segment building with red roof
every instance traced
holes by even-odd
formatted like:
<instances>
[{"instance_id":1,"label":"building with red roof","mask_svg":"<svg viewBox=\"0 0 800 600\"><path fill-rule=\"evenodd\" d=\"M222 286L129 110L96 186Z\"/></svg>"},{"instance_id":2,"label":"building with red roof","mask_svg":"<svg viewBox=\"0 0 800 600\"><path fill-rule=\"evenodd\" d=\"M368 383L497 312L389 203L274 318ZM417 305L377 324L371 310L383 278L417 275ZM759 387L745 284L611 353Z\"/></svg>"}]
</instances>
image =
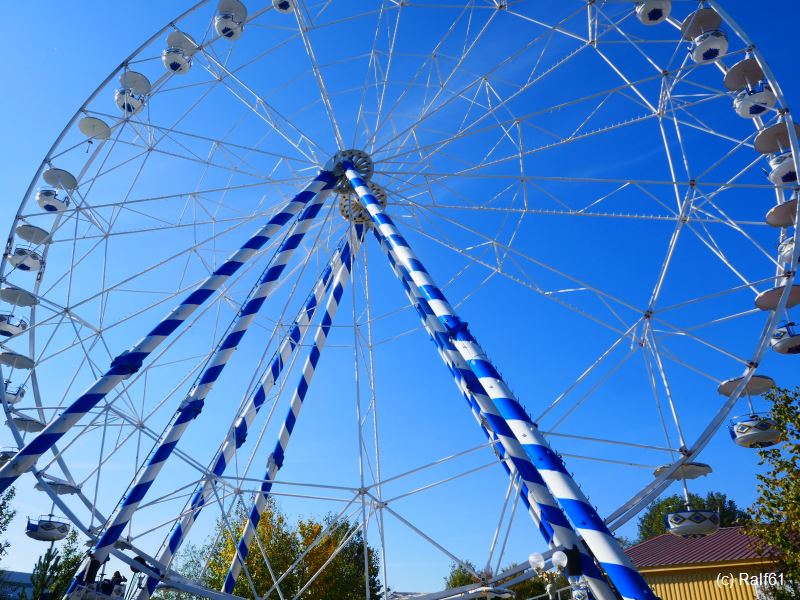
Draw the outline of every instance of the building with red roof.
<instances>
[{"instance_id":1,"label":"building with red roof","mask_svg":"<svg viewBox=\"0 0 800 600\"><path fill-rule=\"evenodd\" d=\"M770 584L780 583L780 574L777 570L774 553L765 552L766 556L759 553L755 539L747 535L741 527L725 527L708 536L700 538L683 538L668 534L663 534L627 549L626 552L651 586L656 595L663 600L752 600L760 598L760 590Z\"/></svg>"}]
</instances>

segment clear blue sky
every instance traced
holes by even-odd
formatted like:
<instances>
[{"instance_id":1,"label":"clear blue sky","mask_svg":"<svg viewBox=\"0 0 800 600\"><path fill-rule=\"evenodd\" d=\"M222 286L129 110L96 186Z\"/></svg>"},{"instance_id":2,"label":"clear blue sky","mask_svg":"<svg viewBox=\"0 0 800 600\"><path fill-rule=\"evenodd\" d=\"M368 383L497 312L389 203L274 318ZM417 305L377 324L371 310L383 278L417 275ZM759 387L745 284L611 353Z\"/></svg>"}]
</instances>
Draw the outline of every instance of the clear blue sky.
<instances>
[{"instance_id":1,"label":"clear blue sky","mask_svg":"<svg viewBox=\"0 0 800 600\"><path fill-rule=\"evenodd\" d=\"M0 162L0 179L3 183L0 223L10 224L32 175L58 133L87 95L135 47L189 5L185 2L146 3L134 10L113 2L40 2L15 5L13 23L0 39L5 81L0 99L3 140ZM436 439L436 453L443 455L481 443L481 437L464 406L458 413L433 408L424 423L415 420L442 395L457 395L424 336L418 331L377 352L385 361L378 374L380 382L403 380L405 385L388 383L383 391L393 423L401 426L386 433L385 444L407 458L409 464L424 460L431 439ZM537 315L532 302L532 316L513 315L512 327L496 308L498 300L515 293L510 283L494 281L492 291L482 290L464 306L466 316L534 414L537 392L550 399L576 372L572 354L553 335L580 339L583 328L559 321L569 314ZM728 0L724 5L761 48L781 84L791 107L800 94L796 76L796 52L792 50L794 2L777 0L758 10L744 0ZM692 485L692 491L721 490L743 505L749 505L755 497L756 455L732 446L726 431L720 431L700 459L713 465L715 474ZM458 545L457 527L468 529L471 516L466 498L489 496L466 482L403 506L406 513L425 530L436 531L447 516L455 521L439 533ZM299 432L297 470L286 469L286 479L304 480L307 475L324 473L331 449L345 453L349 443L339 448L328 438L325 423L336 421L337 408L321 404L307 415L319 424ZM583 260L582 271L590 280L607 272L625 278L617 258L631 252L631 240L625 227L605 232L576 224L574 237L596 243L590 261L577 253L570 258ZM631 489L646 482L650 474L620 475L618 471L586 461L570 461L570 466L603 512L613 509L620 501L616 486ZM32 491L33 481L20 479L17 505L19 515L9 536L13 545L5 566L20 570L29 569L42 549L23 535L24 515L49 511L49 503ZM583 419L597 418L597 428L583 427L581 433L608 434L608 427L649 438L652 414L631 415L629 403L621 415L595 405ZM398 586L437 587L447 562L415 562L412 549L397 562ZM339 375L352 373L352 351L337 347L321 368L317 383L333 395L352 393L352 386L337 389ZM787 385L798 384L796 359L767 354L762 370ZM712 386L696 387L696 381L688 379L676 383L687 413L696 404L719 402ZM384 311L403 304L402 292L387 273L375 274ZM607 387L605 400L610 401L643 382L625 371ZM525 558L527 529L522 528L513 535L508 560ZM541 230L531 230L553 244L545 252L556 256L568 240L548 238L547 224L540 224ZM414 325L414 316L406 312L387 328L387 337ZM415 388L406 381L409 370L426 385L412 401L406 401ZM582 341L595 356L608 342L607 337ZM502 503L504 475L499 471L491 481L497 485L495 509ZM445 280L457 270L457 263L443 258L440 277ZM450 286L455 297L470 290L475 278ZM399 527L392 533L410 548L417 542ZM210 443L199 436L186 449L193 451L207 450ZM615 458L650 464L652 457L616 454ZM419 239L422 256L431 256L439 247ZM286 509L293 514L306 514L317 510L309 505ZM448 431L465 431L464 436L436 436L443 423ZM291 88L299 103L312 102L300 89ZM388 468L402 469L403 460L388 458ZM220 416L220 426L227 426L228 412L210 413ZM635 150L630 160L642 159L647 149ZM381 259L372 244L370 259L376 263ZM633 523L622 529L622 534L634 535ZM629 234L648 239L649 229ZM497 518L495 510L488 519L490 529ZM225 122L217 112L207 116ZM349 306L341 317L350 320ZM523 238L519 245L531 252ZM244 369L235 376L244 381ZM720 365L707 365L711 373ZM630 275L631 290L637 277ZM684 286L695 285L687 277Z\"/></svg>"}]
</instances>

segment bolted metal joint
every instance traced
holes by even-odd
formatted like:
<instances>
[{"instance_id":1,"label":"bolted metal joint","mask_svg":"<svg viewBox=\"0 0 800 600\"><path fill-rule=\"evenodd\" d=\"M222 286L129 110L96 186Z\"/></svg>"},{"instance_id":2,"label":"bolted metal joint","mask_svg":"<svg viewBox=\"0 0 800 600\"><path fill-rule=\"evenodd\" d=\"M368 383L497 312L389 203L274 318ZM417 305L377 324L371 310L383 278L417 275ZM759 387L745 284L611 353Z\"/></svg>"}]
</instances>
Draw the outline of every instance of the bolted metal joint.
<instances>
[{"instance_id":1,"label":"bolted metal joint","mask_svg":"<svg viewBox=\"0 0 800 600\"><path fill-rule=\"evenodd\" d=\"M346 191L353 191L344 173L342 163L346 161L352 164L354 168L365 181L369 182L374 172L374 164L372 158L365 151L356 149L339 150L326 166L326 170L333 172L338 178L338 182L334 189L339 192Z\"/></svg>"}]
</instances>

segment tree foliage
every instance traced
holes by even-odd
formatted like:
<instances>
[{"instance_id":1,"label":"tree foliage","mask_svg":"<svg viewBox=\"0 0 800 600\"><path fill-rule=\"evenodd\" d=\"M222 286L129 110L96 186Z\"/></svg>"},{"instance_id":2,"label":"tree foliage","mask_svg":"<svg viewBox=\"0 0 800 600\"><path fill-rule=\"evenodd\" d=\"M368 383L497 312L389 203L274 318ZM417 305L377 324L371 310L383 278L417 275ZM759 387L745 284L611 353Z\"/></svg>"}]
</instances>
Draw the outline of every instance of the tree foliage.
<instances>
[{"instance_id":1,"label":"tree foliage","mask_svg":"<svg viewBox=\"0 0 800 600\"><path fill-rule=\"evenodd\" d=\"M46 598L58 599L64 596L71 581L82 560L83 556L80 546L77 532L72 530L60 546L50 546L38 559L32 571L31 580L32 587L31 594L33 599Z\"/></svg>"},{"instance_id":2,"label":"tree foliage","mask_svg":"<svg viewBox=\"0 0 800 600\"><path fill-rule=\"evenodd\" d=\"M0 537L4 534L12 521L16 515L16 510L12 508L12 504L15 494L15 489L12 486L0 495ZM10 545L9 541L0 538L0 562L6 554ZM0 568L0 588L3 588L4 576L4 572Z\"/></svg>"},{"instance_id":3,"label":"tree foliage","mask_svg":"<svg viewBox=\"0 0 800 600\"><path fill-rule=\"evenodd\" d=\"M63 598L71 581L81 564L84 554L80 546L77 532L73 528L64 540L59 550L60 561L56 576L50 588L51 594L51 598L56 599Z\"/></svg>"},{"instance_id":4,"label":"tree foliage","mask_svg":"<svg viewBox=\"0 0 800 600\"><path fill-rule=\"evenodd\" d=\"M275 578L286 574L279 583L283 597L294 597L305 587L301 597L305 600L357 600L365 598L365 538L356 523L329 515L321 521L311 518L299 519L295 525L290 522L274 501L270 500L260 520L246 561L247 575L243 570L232 593L244 597L253 597L251 582L259 595L271 600L280 598L276 590L264 595L273 588L274 580L264 559L266 555ZM247 517L245 506L238 506L227 521L219 520L214 533L203 547L189 547L181 556L178 570L183 574L213 589L220 589L233 559L241 528ZM382 595L379 577L379 562L375 550L366 545L370 600L380 600ZM182 600L191 596L174 592L157 594L164 600ZM233 537L230 531L231 526L235 530Z\"/></svg>"},{"instance_id":5,"label":"tree foliage","mask_svg":"<svg viewBox=\"0 0 800 600\"><path fill-rule=\"evenodd\" d=\"M60 558L58 549L52 546L47 548L44 554L39 557L33 569L31 576L31 590L32 598L37 599L50 598L50 591L58 576L60 569Z\"/></svg>"},{"instance_id":6,"label":"tree foliage","mask_svg":"<svg viewBox=\"0 0 800 600\"><path fill-rule=\"evenodd\" d=\"M639 519L638 524L638 542L642 542L666 532L665 515L671 512L686 510L686 503L683 495L675 494L656 501L649 506ZM747 512L739 508L734 500L728 498L725 493L711 491L704 497L690 493L691 508L697 510L714 510L720 512L720 526L725 527L744 524L750 521L751 517Z\"/></svg>"},{"instance_id":7,"label":"tree foliage","mask_svg":"<svg viewBox=\"0 0 800 600\"><path fill-rule=\"evenodd\" d=\"M5 533L10 523L16 515L16 510L12 508L12 503L15 496L15 489L11 487L4 492L0 494L0 536ZM0 539L0 560L7 553L10 543L6 540Z\"/></svg>"},{"instance_id":8,"label":"tree foliage","mask_svg":"<svg viewBox=\"0 0 800 600\"><path fill-rule=\"evenodd\" d=\"M761 553L777 552L780 572L784 577L785 587L770 590L770 596L775 600L800 599L800 387L793 390L775 388L766 394L766 398L772 402L772 413L780 432L779 445L759 450L760 464L767 466L767 471L757 476L759 482L757 500L751 509L754 518L746 530L757 539Z\"/></svg>"}]
</instances>

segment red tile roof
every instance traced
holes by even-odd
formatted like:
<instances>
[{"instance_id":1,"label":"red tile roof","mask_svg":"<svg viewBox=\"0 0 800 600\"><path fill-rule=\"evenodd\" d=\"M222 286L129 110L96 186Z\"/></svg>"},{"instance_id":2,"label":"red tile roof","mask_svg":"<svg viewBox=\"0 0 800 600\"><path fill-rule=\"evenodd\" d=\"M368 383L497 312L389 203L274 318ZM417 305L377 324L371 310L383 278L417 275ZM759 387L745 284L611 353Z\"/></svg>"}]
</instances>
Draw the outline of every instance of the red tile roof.
<instances>
[{"instance_id":1,"label":"red tile roof","mask_svg":"<svg viewBox=\"0 0 800 600\"><path fill-rule=\"evenodd\" d=\"M752 559L756 560L765 559L756 550L754 538L745 534L742 527L721 528L714 534L697 539L677 537L671 534L663 534L627 549L626 552L637 567L648 567L710 563Z\"/></svg>"}]
</instances>

